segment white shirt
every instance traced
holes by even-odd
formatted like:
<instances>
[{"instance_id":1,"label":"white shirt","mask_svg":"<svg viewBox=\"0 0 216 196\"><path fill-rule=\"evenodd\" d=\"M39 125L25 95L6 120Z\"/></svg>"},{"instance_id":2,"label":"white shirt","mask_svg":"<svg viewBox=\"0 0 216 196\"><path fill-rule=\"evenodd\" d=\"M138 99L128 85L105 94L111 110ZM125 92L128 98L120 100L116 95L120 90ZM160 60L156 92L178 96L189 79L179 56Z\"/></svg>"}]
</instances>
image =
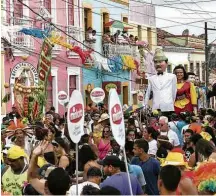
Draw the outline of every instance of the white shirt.
<instances>
[{"instance_id":1,"label":"white shirt","mask_svg":"<svg viewBox=\"0 0 216 196\"><path fill-rule=\"evenodd\" d=\"M157 145L157 141L155 140L151 140L153 141L148 142L149 146L148 154L155 155L156 155L158 149Z\"/></svg>"},{"instance_id":2,"label":"white shirt","mask_svg":"<svg viewBox=\"0 0 216 196\"><path fill-rule=\"evenodd\" d=\"M179 139L177 135L174 131L170 129L168 132L160 132L161 135L164 135L168 137L170 143L175 147L180 145Z\"/></svg>"},{"instance_id":3,"label":"white shirt","mask_svg":"<svg viewBox=\"0 0 216 196\"><path fill-rule=\"evenodd\" d=\"M190 124L183 126L181 131L181 135L183 135L185 130L187 130L189 128Z\"/></svg>"},{"instance_id":4,"label":"white shirt","mask_svg":"<svg viewBox=\"0 0 216 196\"><path fill-rule=\"evenodd\" d=\"M81 195L82 191L84 186L89 185L91 185L96 188L100 189L99 185L96 185L98 184L91 182L88 181L78 184L78 195ZM76 185L72 185L66 195L69 195L67 196L71 195L72 196L77 195L76 192Z\"/></svg>"},{"instance_id":5,"label":"white shirt","mask_svg":"<svg viewBox=\"0 0 216 196\"><path fill-rule=\"evenodd\" d=\"M163 112L170 111L174 111L174 104L176 96L177 90L177 80L175 75L170 73L163 73L163 75L154 75L148 78L148 88L146 92L145 100L144 101L144 105L148 105L148 103L151 91L153 91L153 103L152 110L160 109Z\"/></svg>"}]
</instances>

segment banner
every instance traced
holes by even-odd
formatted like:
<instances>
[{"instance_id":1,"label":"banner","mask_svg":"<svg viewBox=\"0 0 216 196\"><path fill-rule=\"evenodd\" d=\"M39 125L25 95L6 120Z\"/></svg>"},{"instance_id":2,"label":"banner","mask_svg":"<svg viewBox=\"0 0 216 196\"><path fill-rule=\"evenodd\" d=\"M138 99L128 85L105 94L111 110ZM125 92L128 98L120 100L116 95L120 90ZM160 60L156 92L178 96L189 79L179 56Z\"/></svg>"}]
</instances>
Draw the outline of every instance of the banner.
<instances>
[{"instance_id":1,"label":"banner","mask_svg":"<svg viewBox=\"0 0 216 196\"><path fill-rule=\"evenodd\" d=\"M60 104L64 106L68 101L69 103L69 99L67 93L64 91L59 91L58 96L58 100L59 104Z\"/></svg>"},{"instance_id":2,"label":"banner","mask_svg":"<svg viewBox=\"0 0 216 196\"><path fill-rule=\"evenodd\" d=\"M92 101L97 104L103 101L105 97L105 93L104 90L98 87L96 88L94 88L91 92L90 96Z\"/></svg>"},{"instance_id":3,"label":"banner","mask_svg":"<svg viewBox=\"0 0 216 196\"><path fill-rule=\"evenodd\" d=\"M110 123L112 132L115 139L118 144L122 147L124 147L125 143L125 128L124 117L121 104L116 89L110 89L109 94L109 103L108 101L109 107Z\"/></svg>"},{"instance_id":4,"label":"banner","mask_svg":"<svg viewBox=\"0 0 216 196\"><path fill-rule=\"evenodd\" d=\"M71 139L74 143L78 143L80 141L81 137L84 133L84 107L83 98L81 92L77 90L74 90L72 93L69 103L68 108L67 114L67 118L69 134Z\"/></svg>"},{"instance_id":5,"label":"banner","mask_svg":"<svg viewBox=\"0 0 216 196\"><path fill-rule=\"evenodd\" d=\"M37 65L38 73L38 85L44 88L40 91L37 98L39 107L39 116L43 111L43 105L44 107L46 103L47 91L46 92L48 76L50 75L51 69L52 48L53 47L51 43L47 40L49 39L45 39L43 43L42 48L39 59L38 66Z\"/></svg>"}]
</instances>

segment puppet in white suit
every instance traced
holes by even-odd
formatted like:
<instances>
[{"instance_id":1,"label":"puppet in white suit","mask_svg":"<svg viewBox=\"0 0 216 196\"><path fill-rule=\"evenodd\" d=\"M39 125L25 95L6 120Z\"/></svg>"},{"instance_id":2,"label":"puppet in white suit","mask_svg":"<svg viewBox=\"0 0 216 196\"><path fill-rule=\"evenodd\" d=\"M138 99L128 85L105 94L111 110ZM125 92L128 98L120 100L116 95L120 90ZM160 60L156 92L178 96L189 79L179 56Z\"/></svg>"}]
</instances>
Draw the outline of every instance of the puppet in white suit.
<instances>
[{"instance_id":1,"label":"puppet in white suit","mask_svg":"<svg viewBox=\"0 0 216 196\"><path fill-rule=\"evenodd\" d=\"M174 111L174 104L176 96L177 88L177 82L176 75L175 75L171 73L166 73L166 69L168 64L168 58L166 57L161 49L156 49L155 53L154 58L153 58L156 70L157 70L157 74L152 76L148 78L148 87L145 98L144 103L145 107L147 105L149 100L151 91L153 92L153 103L152 110L156 110L159 109L164 113L170 112Z\"/></svg>"}]
</instances>

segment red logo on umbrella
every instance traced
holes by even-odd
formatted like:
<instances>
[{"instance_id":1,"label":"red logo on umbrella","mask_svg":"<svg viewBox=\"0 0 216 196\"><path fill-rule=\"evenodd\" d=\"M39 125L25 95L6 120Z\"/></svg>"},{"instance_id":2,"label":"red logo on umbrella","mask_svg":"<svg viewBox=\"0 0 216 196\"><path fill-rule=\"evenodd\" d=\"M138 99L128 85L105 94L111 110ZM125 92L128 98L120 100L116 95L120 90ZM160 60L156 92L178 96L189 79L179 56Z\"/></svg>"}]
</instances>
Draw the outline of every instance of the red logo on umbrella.
<instances>
[{"instance_id":1,"label":"red logo on umbrella","mask_svg":"<svg viewBox=\"0 0 216 196\"><path fill-rule=\"evenodd\" d=\"M122 112L121 108L119 104L117 104L113 106L111 110L111 114L112 120L114 124L119 125L121 123L122 119Z\"/></svg>"},{"instance_id":2,"label":"red logo on umbrella","mask_svg":"<svg viewBox=\"0 0 216 196\"><path fill-rule=\"evenodd\" d=\"M60 94L58 97L59 100L65 100L67 97L68 96L64 94Z\"/></svg>"},{"instance_id":3,"label":"red logo on umbrella","mask_svg":"<svg viewBox=\"0 0 216 196\"><path fill-rule=\"evenodd\" d=\"M94 97L99 97L104 95L104 92L100 91L94 91L90 94Z\"/></svg>"},{"instance_id":4,"label":"red logo on umbrella","mask_svg":"<svg viewBox=\"0 0 216 196\"><path fill-rule=\"evenodd\" d=\"M81 104L77 104L73 106L70 108L69 118L71 123L78 123L81 119L83 116L83 105Z\"/></svg>"}]
</instances>

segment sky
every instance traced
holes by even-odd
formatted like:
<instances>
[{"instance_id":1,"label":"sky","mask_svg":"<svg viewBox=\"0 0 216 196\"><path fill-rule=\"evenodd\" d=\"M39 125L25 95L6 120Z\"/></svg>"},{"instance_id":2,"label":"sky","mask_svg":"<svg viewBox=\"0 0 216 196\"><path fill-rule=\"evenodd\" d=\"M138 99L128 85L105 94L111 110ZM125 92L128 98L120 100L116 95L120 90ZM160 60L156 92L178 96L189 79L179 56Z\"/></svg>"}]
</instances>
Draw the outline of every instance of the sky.
<instances>
[{"instance_id":1,"label":"sky","mask_svg":"<svg viewBox=\"0 0 216 196\"><path fill-rule=\"evenodd\" d=\"M156 6L156 26L176 35L181 35L185 29L189 29L189 34L192 35L192 34L199 35L204 33L204 21L208 22L208 28L216 28L216 0L143 0L143 1L154 4L160 6ZM209 44L216 39L216 30L214 31L208 31ZM184 23L190 23L192 24L185 25L179 24L175 22ZM207 1L209 2L202 2ZM168 8L173 7L175 8Z\"/></svg>"}]
</instances>

